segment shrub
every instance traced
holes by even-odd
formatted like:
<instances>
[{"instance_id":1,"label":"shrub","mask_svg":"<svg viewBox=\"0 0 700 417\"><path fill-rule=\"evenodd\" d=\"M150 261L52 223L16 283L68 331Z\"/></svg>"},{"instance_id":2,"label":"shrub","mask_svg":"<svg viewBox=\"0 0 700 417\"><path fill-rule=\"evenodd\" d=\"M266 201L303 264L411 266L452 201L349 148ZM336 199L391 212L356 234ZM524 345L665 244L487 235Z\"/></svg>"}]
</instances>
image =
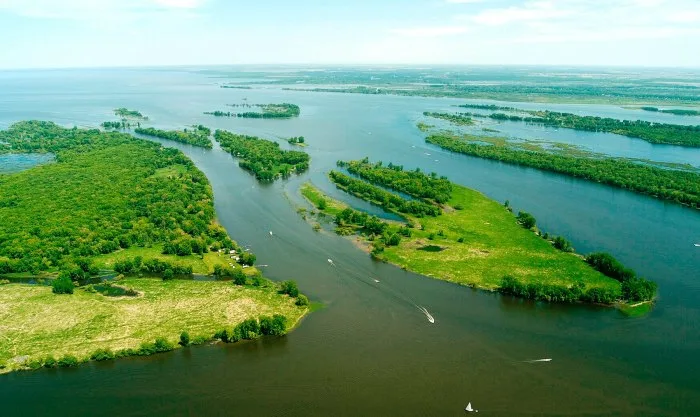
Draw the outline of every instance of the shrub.
<instances>
[{"instance_id":1,"label":"shrub","mask_svg":"<svg viewBox=\"0 0 700 417\"><path fill-rule=\"evenodd\" d=\"M390 236L387 242L387 246L397 246L400 244L401 238L399 235L400 234L394 234Z\"/></svg>"},{"instance_id":2,"label":"shrub","mask_svg":"<svg viewBox=\"0 0 700 417\"><path fill-rule=\"evenodd\" d=\"M46 368L54 368L58 366L58 361L52 356L47 356L43 361L43 366Z\"/></svg>"},{"instance_id":3,"label":"shrub","mask_svg":"<svg viewBox=\"0 0 700 417\"><path fill-rule=\"evenodd\" d=\"M298 306L307 306L309 303L309 301L307 297L303 294L299 294L297 299L295 303Z\"/></svg>"},{"instance_id":4,"label":"shrub","mask_svg":"<svg viewBox=\"0 0 700 417\"><path fill-rule=\"evenodd\" d=\"M163 273L163 280L169 280L173 279L174 275L174 273L172 269L168 268Z\"/></svg>"},{"instance_id":5,"label":"shrub","mask_svg":"<svg viewBox=\"0 0 700 417\"><path fill-rule=\"evenodd\" d=\"M463 243L465 239L463 238L465 237L459 237L457 240L458 243Z\"/></svg>"},{"instance_id":6,"label":"shrub","mask_svg":"<svg viewBox=\"0 0 700 417\"><path fill-rule=\"evenodd\" d=\"M532 229L536 224L536 219L530 214L526 212L520 211L517 216L517 220L519 224L523 227L527 229Z\"/></svg>"},{"instance_id":7,"label":"shrub","mask_svg":"<svg viewBox=\"0 0 700 417\"><path fill-rule=\"evenodd\" d=\"M75 286L67 273L63 272L58 277L51 282L52 288L52 292L56 294L73 294L74 288Z\"/></svg>"},{"instance_id":8,"label":"shrub","mask_svg":"<svg viewBox=\"0 0 700 417\"><path fill-rule=\"evenodd\" d=\"M164 338L157 338L154 343L155 351L159 353L174 350L175 346Z\"/></svg>"},{"instance_id":9,"label":"shrub","mask_svg":"<svg viewBox=\"0 0 700 417\"><path fill-rule=\"evenodd\" d=\"M592 253L586 257L586 262L590 264L595 269L607 276L622 282L634 278L636 274L633 270L626 268L610 254L600 252L598 253Z\"/></svg>"},{"instance_id":10,"label":"shrub","mask_svg":"<svg viewBox=\"0 0 700 417\"><path fill-rule=\"evenodd\" d=\"M97 361L103 361L115 359L116 355L109 349L98 349L91 355L90 359Z\"/></svg>"},{"instance_id":11,"label":"shrub","mask_svg":"<svg viewBox=\"0 0 700 417\"><path fill-rule=\"evenodd\" d=\"M64 368L77 366L79 363L78 359L74 356L68 354L59 359L57 363L58 367Z\"/></svg>"},{"instance_id":12,"label":"shrub","mask_svg":"<svg viewBox=\"0 0 700 417\"><path fill-rule=\"evenodd\" d=\"M237 341L243 339L251 340L257 338L260 333L260 325L256 319L247 319L241 323L236 326L233 330L232 341Z\"/></svg>"},{"instance_id":13,"label":"shrub","mask_svg":"<svg viewBox=\"0 0 700 417\"><path fill-rule=\"evenodd\" d=\"M232 341L231 338L232 335L225 329L224 329L217 331L214 335L214 339L218 339L226 343ZM232 340L235 341L237 340Z\"/></svg>"},{"instance_id":14,"label":"shrub","mask_svg":"<svg viewBox=\"0 0 700 417\"><path fill-rule=\"evenodd\" d=\"M281 283L280 292L279 290L280 293L289 295L294 298L298 297L299 293L298 287L295 281L289 280L290 281L285 281Z\"/></svg>"},{"instance_id":15,"label":"shrub","mask_svg":"<svg viewBox=\"0 0 700 417\"><path fill-rule=\"evenodd\" d=\"M277 336L282 335L286 333L286 324L287 320L286 317L278 314L275 314L273 317L265 316L260 317L259 332L264 335L270 335Z\"/></svg>"},{"instance_id":16,"label":"shrub","mask_svg":"<svg viewBox=\"0 0 700 417\"><path fill-rule=\"evenodd\" d=\"M573 252L574 250L570 242L564 238L560 236L556 236L558 237L555 237L553 243L554 247L564 252Z\"/></svg>"},{"instance_id":17,"label":"shrub","mask_svg":"<svg viewBox=\"0 0 700 417\"><path fill-rule=\"evenodd\" d=\"M622 282L621 289L622 287L622 295L624 299L632 302L649 301L653 299L657 291L657 285L655 282L642 278L632 278Z\"/></svg>"},{"instance_id":18,"label":"shrub","mask_svg":"<svg viewBox=\"0 0 700 417\"><path fill-rule=\"evenodd\" d=\"M235 285L237 285L242 286L246 284L247 278L244 272L240 269L236 269L233 273L233 281Z\"/></svg>"},{"instance_id":19,"label":"shrub","mask_svg":"<svg viewBox=\"0 0 700 417\"><path fill-rule=\"evenodd\" d=\"M180 335L180 339L179 344L182 346L186 346L190 345L190 337L188 333L189 332L182 332Z\"/></svg>"}]
</instances>

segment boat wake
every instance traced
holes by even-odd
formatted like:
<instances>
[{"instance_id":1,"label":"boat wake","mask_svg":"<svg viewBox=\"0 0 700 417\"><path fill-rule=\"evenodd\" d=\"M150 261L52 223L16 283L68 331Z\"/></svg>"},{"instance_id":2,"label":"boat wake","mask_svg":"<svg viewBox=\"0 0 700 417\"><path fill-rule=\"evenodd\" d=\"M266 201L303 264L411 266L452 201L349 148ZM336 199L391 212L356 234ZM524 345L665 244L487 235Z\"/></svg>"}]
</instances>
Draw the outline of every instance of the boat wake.
<instances>
[{"instance_id":1,"label":"boat wake","mask_svg":"<svg viewBox=\"0 0 700 417\"><path fill-rule=\"evenodd\" d=\"M550 358L542 358L544 359L527 360L522 362L529 363L535 363L546 362L550 362L553 360Z\"/></svg>"},{"instance_id":2,"label":"boat wake","mask_svg":"<svg viewBox=\"0 0 700 417\"><path fill-rule=\"evenodd\" d=\"M434 318L428 311L425 307L419 306L415 306L426 315L426 317L431 324L433 324L435 323L435 319Z\"/></svg>"}]
</instances>

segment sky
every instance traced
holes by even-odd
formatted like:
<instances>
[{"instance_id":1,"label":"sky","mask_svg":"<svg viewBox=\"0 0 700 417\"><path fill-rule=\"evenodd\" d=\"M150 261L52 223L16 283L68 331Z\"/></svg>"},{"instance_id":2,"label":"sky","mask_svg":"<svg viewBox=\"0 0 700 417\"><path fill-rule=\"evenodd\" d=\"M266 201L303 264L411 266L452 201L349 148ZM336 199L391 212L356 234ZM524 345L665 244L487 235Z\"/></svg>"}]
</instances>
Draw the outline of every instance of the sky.
<instances>
[{"instance_id":1,"label":"sky","mask_svg":"<svg viewBox=\"0 0 700 417\"><path fill-rule=\"evenodd\" d=\"M0 63L1 69L179 65L278 64L527 65L700 67L700 0L275 0L0 0L0 38L3 42Z\"/></svg>"}]
</instances>

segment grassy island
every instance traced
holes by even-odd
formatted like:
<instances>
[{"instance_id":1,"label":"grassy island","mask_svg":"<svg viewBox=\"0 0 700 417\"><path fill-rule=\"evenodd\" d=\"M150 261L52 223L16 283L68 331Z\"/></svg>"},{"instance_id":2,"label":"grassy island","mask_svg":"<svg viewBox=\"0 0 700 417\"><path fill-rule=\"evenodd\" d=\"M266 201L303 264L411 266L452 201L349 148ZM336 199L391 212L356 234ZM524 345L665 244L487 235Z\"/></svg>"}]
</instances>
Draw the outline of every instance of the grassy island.
<instances>
[{"instance_id":1,"label":"grassy island","mask_svg":"<svg viewBox=\"0 0 700 417\"><path fill-rule=\"evenodd\" d=\"M185 129L181 131L177 130L170 130L168 131L151 128L136 128L133 132L140 134L157 137L178 142L211 149L212 147L212 143L210 138L211 130L203 125L197 125L189 129Z\"/></svg>"},{"instance_id":2,"label":"grassy island","mask_svg":"<svg viewBox=\"0 0 700 417\"><path fill-rule=\"evenodd\" d=\"M286 119L300 116L300 109L298 105L287 103L283 103L279 104L229 104L230 107L246 107L250 108L257 107L261 111L231 112L218 111L204 112L205 115L212 115L218 117L260 118L267 119Z\"/></svg>"},{"instance_id":3,"label":"grassy island","mask_svg":"<svg viewBox=\"0 0 700 417\"><path fill-rule=\"evenodd\" d=\"M426 142L450 151L512 164L530 167L594 181L686 205L696 208L700 207L700 173L694 171L672 170L619 158L594 158L517 148L509 145L505 139L482 136L460 135L443 132L427 136Z\"/></svg>"},{"instance_id":4,"label":"grassy island","mask_svg":"<svg viewBox=\"0 0 700 417\"><path fill-rule=\"evenodd\" d=\"M223 149L240 159L239 166L253 173L260 182L272 182L278 177L286 178L293 173L303 172L308 169L310 157L305 152L297 151L287 151L280 149L279 143L252 136L239 135L217 129L214 136Z\"/></svg>"},{"instance_id":5,"label":"grassy island","mask_svg":"<svg viewBox=\"0 0 700 417\"><path fill-rule=\"evenodd\" d=\"M56 154L56 163L0 177L0 218L13 220L0 222L0 363L0 372L37 367L70 366L88 359L149 354L172 349L181 332L191 332L201 340L218 339L229 341L285 332L287 324L292 325L306 312L308 301L296 291L290 291L264 279L254 267L255 256L239 247L215 221L212 190L207 179L182 152L122 133L62 128L50 122L18 122L0 133L0 140L7 143L10 152L50 152ZM190 281L193 273L213 275L226 282ZM34 284L10 283L22 278L31 278ZM230 336L242 332L240 325L247 329L243 338Z\"/></svg>"},{"instance_id":6,"label":"grassy island","mask_svg":"<svg viewBox=\"0 0 700 417\"><path fill-rule=\"evenodd\" d=\"M456 125L467 126L475 124L471 117L460 114L443 113L429 112L424 112L423 115L429 117L440 119L444 120Z\"/></svg>"},{"instance_id":7,"label":"grassy island","mask_svg":"<svg viewBox=\"0 0 700 417\"><path fill-rule=\"evenodd\" d=\"M655 296L656 286L653 282L637 277L607 254L592 254L585 258L574 253L570 243L562 237L550 236L537 230L535 218L523 211L514 216L508 206L503 206L475 191L452 183L446 179L413 171L405 171L402 166L373 164L366 160L339 164L364 178L368 187L387 188L409 195L418 200L440 206L442 214L422 217L402 212L403 222L384 221L356 210L325 195L308 183L302 187L302 194L326 217L334 218L337 233L343 235L358 234L372 256L421 274L465 285L543 301L574 302L590 302L606 304L648 302Z\"/></svg>"},{"instance_id":8,"label":"grassy island","mask_svg":"<svg viewBox=\"0 0 700 417\"><path fill-rule=\"evenodd\" d=\"M657 112L670 114L682 116L700 116L700 111L696 110L684 109L660 109L656 107L646 106L639 108L642 110L652 112Z\"/></svg>"},{"instance_id":9,"label":"grassy island","mask_svg":"<svg viewBox=\"0 0 700 417\"><path fill-rule=\"evenodd\" d=\"M127 119L133 119L148 120L148 117L144 116L141 112L134 110L127 109L122 107L123 108L118 108L114 110L114 114L120 117Z\"/></svg>"}]
</instances>

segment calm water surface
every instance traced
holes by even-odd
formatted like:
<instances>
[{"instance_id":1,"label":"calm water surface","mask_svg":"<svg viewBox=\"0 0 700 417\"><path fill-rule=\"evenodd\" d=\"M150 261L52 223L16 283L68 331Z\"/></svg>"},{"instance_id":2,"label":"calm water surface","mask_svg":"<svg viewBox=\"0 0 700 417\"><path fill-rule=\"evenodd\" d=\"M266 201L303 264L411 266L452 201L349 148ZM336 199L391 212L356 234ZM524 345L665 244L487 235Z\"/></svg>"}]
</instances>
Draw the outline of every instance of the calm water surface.
<instances>
[{"instance_id":1,"label":"calm water surface","mask_svg":"<svg viewBox=\"0 0 700 417\"><path fill-rule=\"evenodd\" d=\"M218 218L236 240L253 248L268 277L279 280L294 278L311 298L325 303L327 308L312 314L289 336L234 345L185 349L163 355L82 366L77 369L15 373L0 377L0 395L4 415L391 415L462 415L469 401L484 415L700 415L700 273L700 251L692 245L700 240L700 214L690 209L584 181L445 152L425 144L415 125L424 110L450 110L458 100L286 92L276 89L250 90L219 89L213 80L182 72L104 70L0 73L0 128L22 119L44 119L67 125L92 126L113 118L111 109L122 106L136 109L149 116L155 126L174 128L196 123L271 138L305 135L312 159L311 170L302 176L262 187L218 147L208 150L160 141L183 150L212 181ZM578 251L607 250L641 274L659 282L661 297L653 313L644 319L627 319L615 310L597 307L546 305L508 299L412 274L372 260L346 240L329 233L317 233L297 215L298 187L307 180L340 197L323 175L340 159L366 157L435 171L500 201L509 199L514 207L532 212L544 230L570 237ZM283 121L210 118L200 113L224 108L225 103L243 103L293 102L302 106L301 118ZM697 160L700 151L668 147L683 163ZM604 115L614 111L635 112L610 106L583 106L581 111ZM432 326L416 306L425 306L436 318ZM649 144L636 140L624 145L638 151ZM553 362L534 364L525 361L553 357ZM338 267L329 267L327 258L333 259Z\"/></svg>"}]
</instances>

